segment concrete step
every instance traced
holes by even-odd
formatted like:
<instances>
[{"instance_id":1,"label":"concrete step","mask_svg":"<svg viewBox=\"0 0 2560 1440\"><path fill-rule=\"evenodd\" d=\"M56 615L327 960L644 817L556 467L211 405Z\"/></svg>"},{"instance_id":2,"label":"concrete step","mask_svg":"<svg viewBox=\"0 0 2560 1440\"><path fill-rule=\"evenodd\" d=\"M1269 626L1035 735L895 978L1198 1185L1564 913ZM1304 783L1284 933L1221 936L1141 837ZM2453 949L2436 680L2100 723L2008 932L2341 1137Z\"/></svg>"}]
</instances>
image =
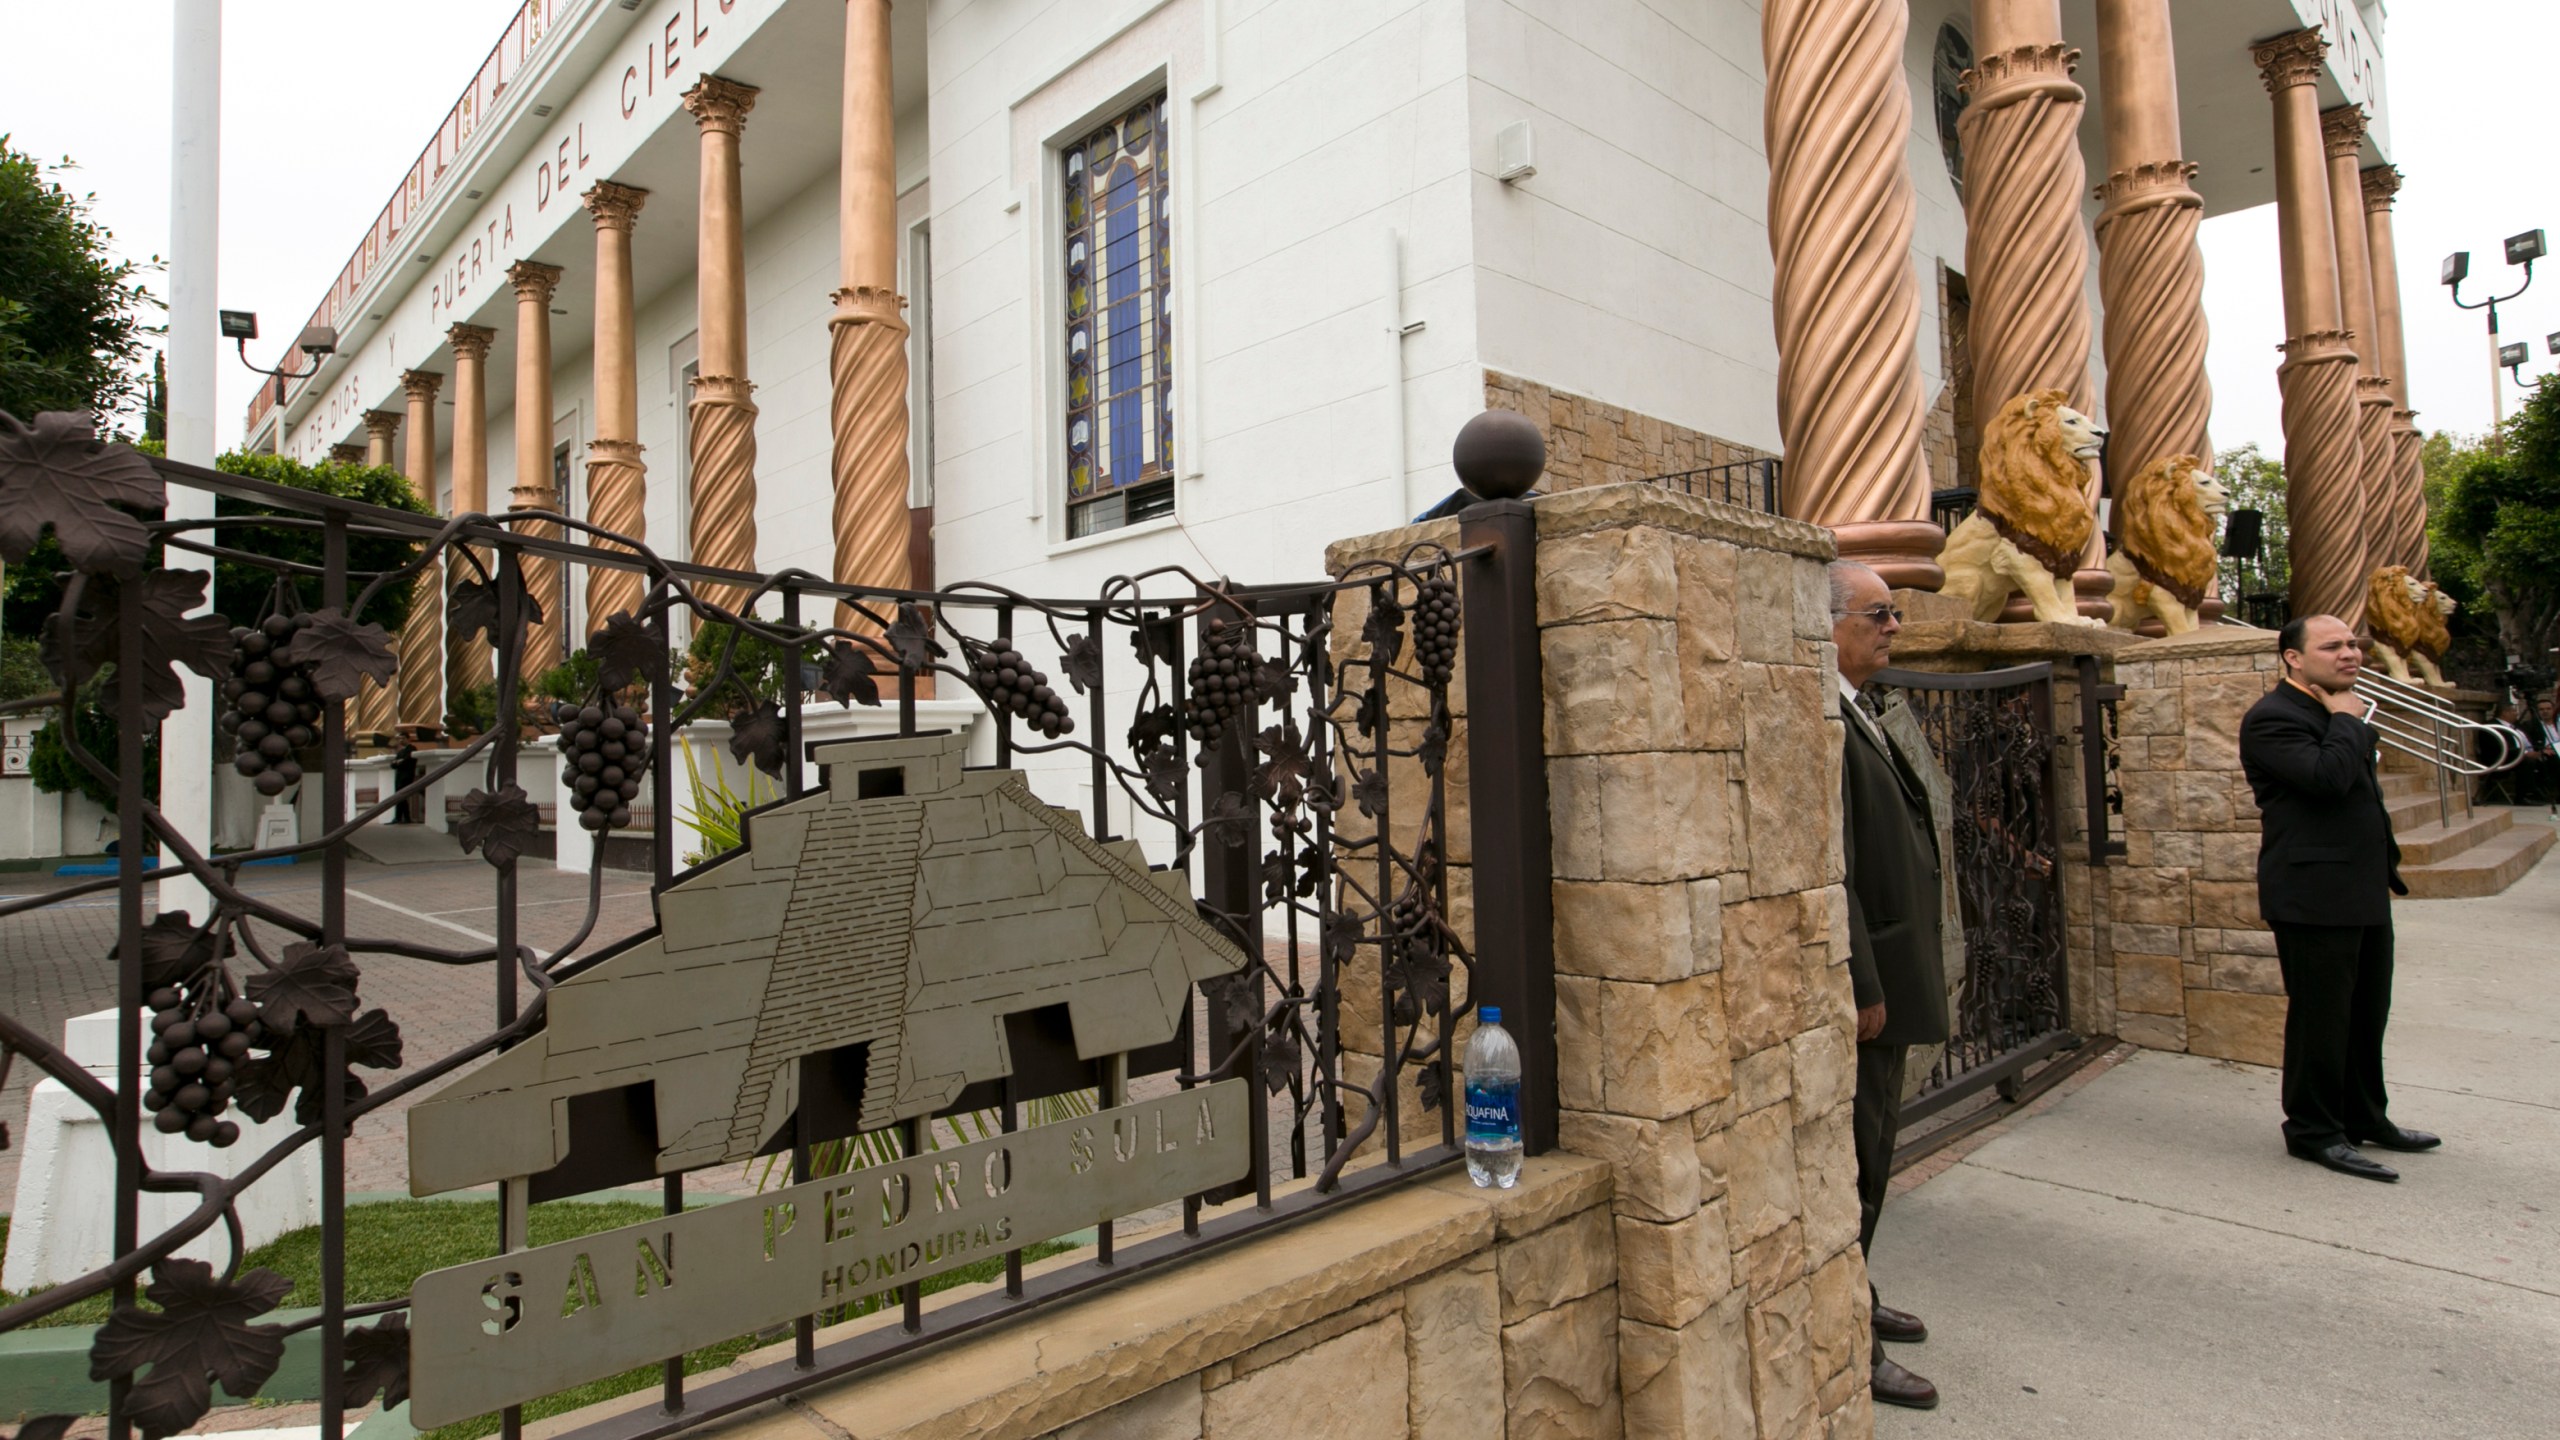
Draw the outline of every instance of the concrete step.
<instances>
[{"instance_id":1,"label":"concrete step","mask_svg":"<svg viewBox=\"0 0 2560 1440\"><path fill-rule=\"evenodd\" d=\"M2386 764L2379 774L2381 790L2386 799L2390 799L2421 792L2433 794L2432 772L2393 769Z\"/></svg>"},{"instance_id":2,"label":"concrete step","mask_svg":"<svg viewBox=\"0 0 2560 1440\"><path fill-rule=\"evenodd\" d=\"M2395 834L2439 822L2440 817L2437 797L2431 786L2421 792L2385 797L2385 803ZM2451 817L2457 824L2470 812L2465 795L2458 789L2448 794Z\"/></svg>"},{"instance_id":3,"label":"concrete step","mask_svg":"<svg viewBox=\"0 0 2560 1440\"><path fill-rule=\"evenodd\" d=\"M2472 898L2498 894L2533 867L2560 839L2560 832L2540 822L2515 826L2448 859L2431 864L2402 867L2401 873L2412 898Z\"/></svg>"},{"instance_id":4,"label":"concrete step","mask_svg":"<svg viewBox=\"0 0 2560 1440\"><path fill-rule=\"evenodd\" d=\"M2431 803L2425 822L2394 831L2402 852L2404 866L2440 863L2509 830L2514 824L2513 814L2505 807L2488 807L2467 814L2457 811L2450 827L2435 821Z\"/></svg>"}]
</instances>

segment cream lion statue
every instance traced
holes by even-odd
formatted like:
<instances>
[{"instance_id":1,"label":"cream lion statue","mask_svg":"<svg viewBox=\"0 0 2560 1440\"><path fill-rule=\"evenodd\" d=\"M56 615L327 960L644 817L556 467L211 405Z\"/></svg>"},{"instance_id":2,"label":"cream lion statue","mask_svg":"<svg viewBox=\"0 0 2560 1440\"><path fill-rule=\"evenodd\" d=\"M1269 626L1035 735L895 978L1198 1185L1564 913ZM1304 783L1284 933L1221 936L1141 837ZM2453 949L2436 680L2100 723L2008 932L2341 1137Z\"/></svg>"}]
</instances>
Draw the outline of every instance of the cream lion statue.
<instances>
[{"instance_id":1,"label":"cream lion statue","mask_svg":"<svg viewBox=\"0 0 2560 1440\"><path fill-rule=\"evenodd\" d=\"M1978 621L1996 618L2013 592L2024 592L2038 621L2103 627L2103 621L2078 614L2070 581L2095 525L2083 496L2088 461L2100 455L2101 433L2091 420L2065 404L2065 392L2053 388L2011 398L1987 425L1980 451L1978 507L1950 535L1938 558L1946 577L1940 593L1968 600Z\"/></svg>"},{"instance_id":2,"label":"cream lion statue","mask_svg":"<svg viewBox=\"0 0 2560 1440\"><path fill-rule=\"evenodd\" d=\"M2229 495L2194 456L2178 455L2156 460L2131 481L2120 502L2119 544L2106 561L2116 580L2114 627L2133 630L2147 617L2157 616L2170 637L2190 633L2200 626L2199 612L2218 565L2214 541L2216 524L2229 508Z\"/></svg>"},{"instance_id":3,"label":"cream lion statue","mask_svg":"<svg viewBox=\"0 0 2560 1440\"><path fill-rule=\"evenodd\" d=\"M2437 663L2451 643L2447 622L2457 603L2432 582L2421 582L2402 565L2378 568L2370 577L2366 620L2374 640L2373 648L2390 677L2406 682L2412 680L2412 663L2428 685L2444 686L2446 682Z\"/></svg>"}]
</instances>

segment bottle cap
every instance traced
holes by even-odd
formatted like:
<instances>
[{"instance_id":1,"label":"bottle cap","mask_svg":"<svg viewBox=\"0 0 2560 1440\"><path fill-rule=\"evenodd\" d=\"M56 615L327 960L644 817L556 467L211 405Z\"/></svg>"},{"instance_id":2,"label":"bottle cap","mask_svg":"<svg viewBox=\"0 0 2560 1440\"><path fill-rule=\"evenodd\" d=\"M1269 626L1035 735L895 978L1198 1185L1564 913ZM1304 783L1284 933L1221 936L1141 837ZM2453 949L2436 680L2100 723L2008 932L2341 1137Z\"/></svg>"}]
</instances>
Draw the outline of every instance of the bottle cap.
<instances>
[{"instance_id":1,"label":"bottle cap","mask_svg":"<svg viewBox=\"0 0 2560 1440\"><path fill-rule=\"evenodd\" d=\"M1478 1017L1481 1023L1498 1024L1501 1019L1501 1012L1498 1006L1486 1005L1479 1008Z\"/></svg>"}]
</instances>

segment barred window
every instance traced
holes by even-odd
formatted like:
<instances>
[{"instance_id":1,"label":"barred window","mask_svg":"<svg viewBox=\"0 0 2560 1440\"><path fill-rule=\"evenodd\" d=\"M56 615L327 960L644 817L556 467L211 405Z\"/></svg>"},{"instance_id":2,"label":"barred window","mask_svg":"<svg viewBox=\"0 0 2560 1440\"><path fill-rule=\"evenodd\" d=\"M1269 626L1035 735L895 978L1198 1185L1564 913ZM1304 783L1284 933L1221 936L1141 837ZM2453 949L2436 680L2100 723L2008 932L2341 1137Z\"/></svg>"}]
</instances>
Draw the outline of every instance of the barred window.
<instances>
[{"instance_id":1,"label":"barred window","mask_svg":"<svg viewBox=\"0 0 2560 1440\"><path fill-rule=\"evenodd\" d=\"M1173 425L1170 401L1170 237L1164 96L1160 94L1108 121L1061 155L1066 309L1066 437L1070 537L1082 537L1173 513Z\"/></svg>"}]
</instances>

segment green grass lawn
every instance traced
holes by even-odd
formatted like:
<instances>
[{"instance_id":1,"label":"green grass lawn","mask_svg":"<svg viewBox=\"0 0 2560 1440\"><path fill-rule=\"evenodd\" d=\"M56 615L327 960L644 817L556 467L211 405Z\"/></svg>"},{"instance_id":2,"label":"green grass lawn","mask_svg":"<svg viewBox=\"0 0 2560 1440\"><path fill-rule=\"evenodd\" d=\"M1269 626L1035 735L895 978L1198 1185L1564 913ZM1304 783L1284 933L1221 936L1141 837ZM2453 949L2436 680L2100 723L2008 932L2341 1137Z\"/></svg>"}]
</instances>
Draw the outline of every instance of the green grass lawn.
<instances>
[{"instance_id":1,"label":"green grass lawn","mask_svg":"<svg viewBox=\"0 0 2560 1440\"><path fill-rule=\"evenodd\" d=\"M351 1207L347 1213L347 1304L406 1298L417 1275L490 1257L497 1228L497 1202L397 1200ZM531 1243L541 1245L657 1218L661 1207L645 1201L567 1202L536 1205L528 1218ZM294 1283L284 1307L318 1306L320 1230L315 1226L288 1233L252 1251L242 1267L273 1270ZM559 1392L523 1406L526 1421L547 1417L661 1384L662 1366L649 1365ZM718 1368L775 1338L748 1335L689 1353L684 1360L688 1375ZM1000 1255L921 1282L927 1293L1001 1278L1003 1267ZM98 1325L108 1319L109 1299L97 1296L42 1319L38 1325ZM499 1430L498 1416L490 1414L421 1433L433 1440L470 1440ZM893 1292L820 1316L822 1324L838 1323L898 1303ZM1065 1252L1075 1246L1053 1241L1025 1248L1026 1262ZM0 1253L5 1253L8 1220L0 1215ZM0 1291L0 1305L20 1298Z\"/></svg>"}]
</instances>

